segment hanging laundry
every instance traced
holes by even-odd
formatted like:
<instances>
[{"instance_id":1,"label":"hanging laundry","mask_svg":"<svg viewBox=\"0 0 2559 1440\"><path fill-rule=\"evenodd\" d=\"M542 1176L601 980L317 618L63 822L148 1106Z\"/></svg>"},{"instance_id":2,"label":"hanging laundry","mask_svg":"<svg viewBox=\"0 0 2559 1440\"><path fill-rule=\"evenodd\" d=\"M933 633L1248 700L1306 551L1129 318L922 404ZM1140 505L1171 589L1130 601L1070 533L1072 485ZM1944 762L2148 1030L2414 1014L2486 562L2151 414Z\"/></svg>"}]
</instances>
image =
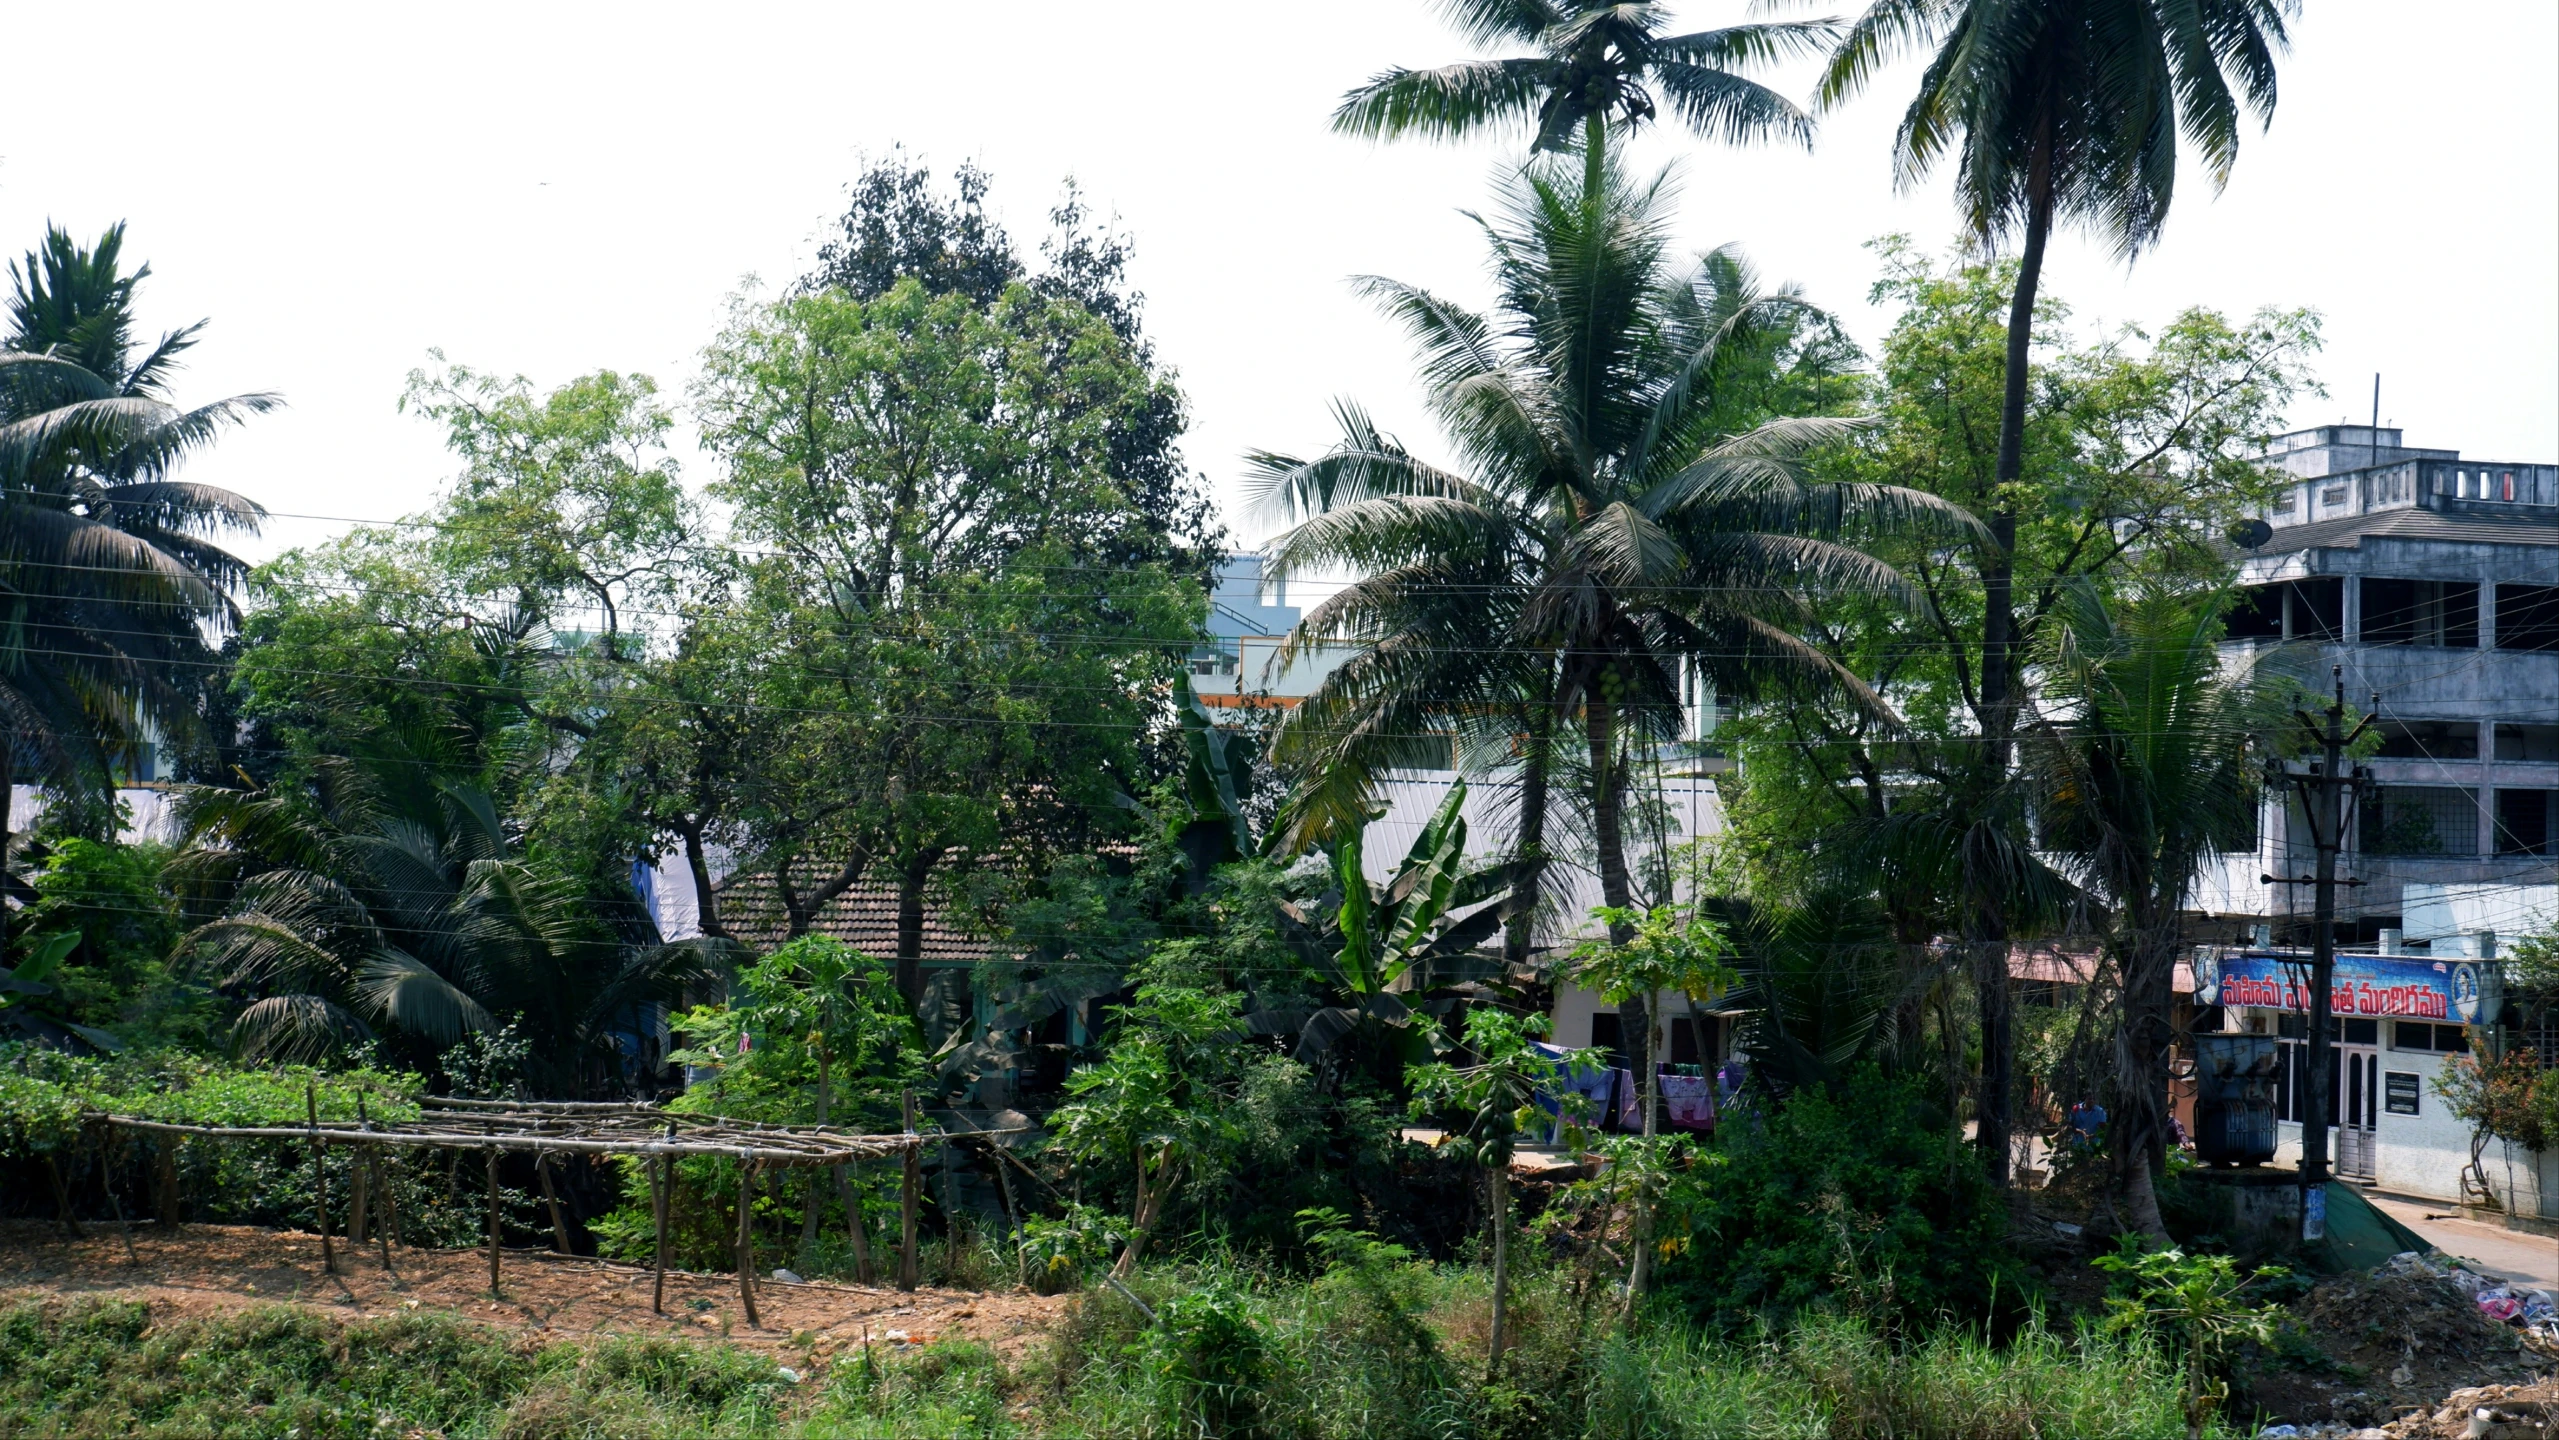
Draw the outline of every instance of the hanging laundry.
<instances>
[{"instance_id":1,"label":"hanging laundry","mask_svg":"<svg viewBox=\"0 0 2559 1440\"><path fill-rule=\"evenodd\" d=\"M1672 1129L1698 1133L1710 1132L1714 1128L1716 1111L1715 1098L1716 1081L1711 1077L1664 1073L1659 1076L1666 1123Z\"/></svg>"}]
</instances>

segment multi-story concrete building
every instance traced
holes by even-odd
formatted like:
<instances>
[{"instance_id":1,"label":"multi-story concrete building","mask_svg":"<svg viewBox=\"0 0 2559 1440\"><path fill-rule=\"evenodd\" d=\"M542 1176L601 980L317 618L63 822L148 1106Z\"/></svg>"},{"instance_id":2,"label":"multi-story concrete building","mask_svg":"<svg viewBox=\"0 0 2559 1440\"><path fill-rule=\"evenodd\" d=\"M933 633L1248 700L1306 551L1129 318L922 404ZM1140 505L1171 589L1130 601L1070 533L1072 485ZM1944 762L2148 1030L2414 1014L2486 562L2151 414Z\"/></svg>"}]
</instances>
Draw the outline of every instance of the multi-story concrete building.
<instances>
[{"instance_id":1,"label":"multi-story concrete building","mask_svg":"<svg viewBox=\"0 0 2559 1440\"><path fill-rule=\"evenodd\" d=\"M2231 650L2294 670L2324 693L2332 667L2342 667L2349 703L2362 708L2377 694L2381 750L2368 761L2377 789L2356 811L2346 842L2345 873L2363 883L2341 894L2338 913L2358 939L2401 928L2408 885L2538 884L2559 864L2559 465L2465 460L2458 451L2405 447L2398 429L2337 424L2279 437L2267 462L2293 477L2265 515L2272 536L2245 552L2240 577L2249 597L2230 622ZM2204 905L2218 915L2269 920L2279 932L2295 929L2311 908L2307 887L2264 884L2259 877L2305 875L2314 861L2305 827L2270 798L2256 852L2225 857L2206 879Z\"/></svg>"},{"instance_id":2,"label":"multi-story concrete building","mask_svg":"<svg viewBox=\"0 0 2559 1440\"><path fill-rule=\"evenodd\" d=\"M2397 429L2338 425L2281 436L2266 460L2291 478L2264 516L2268 530L2240 561L2246 600L2230 619L2229 656L2292 671L2324 694L2340 669L2350 705L2373 708L2381 740L2346 830L2338 910L2341 924L2331 1098L2336 1163L2341 1177L2446 1202L2462 1197L2472 1137L2432 1087L2445 1058L2480 1042L2547 1043L2514 1029L2523 1016L2499 1012L2498 933L2547 917L2559 868L2559 466L2467 460L2457 451L2408 448ZM2198 954L2196 1000L2226 1028L2279 1036L2278 1158L2299 1155L2310 887L2268 882L2310 873L2316 857L2295 801L2269 796L2255 849L2208 865L2201 904L2218 916L2256 922L2258 944ZM2550 1216L2559 1186L2559 1157L2495 1146L2481 1186L2511 1209Z\"/></svg>"}]
</instances>

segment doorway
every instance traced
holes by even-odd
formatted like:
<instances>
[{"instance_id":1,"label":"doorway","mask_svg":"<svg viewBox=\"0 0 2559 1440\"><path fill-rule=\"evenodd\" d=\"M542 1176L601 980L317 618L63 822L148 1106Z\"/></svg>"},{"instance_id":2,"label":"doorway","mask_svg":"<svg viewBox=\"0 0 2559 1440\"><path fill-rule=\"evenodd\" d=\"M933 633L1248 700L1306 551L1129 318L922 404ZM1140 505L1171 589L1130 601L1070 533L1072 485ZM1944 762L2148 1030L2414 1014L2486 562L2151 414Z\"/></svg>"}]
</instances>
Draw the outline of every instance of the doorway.
<instances>
[{"instance_id":1,"label":"doorway","mask_svg":"<svg viewBox=\"0 0 2559 1440\"><path fill-rule=\"evenodd\" d=\"M2336 1137L2336 1171L2339 1178L2370 1184L2377 1180L2377 1117L2382 1107L2377 1047L2342 1045L2336 1051L2340 1071L2332 1092L2339 1097Z\"/></svg>"}]
</instances>

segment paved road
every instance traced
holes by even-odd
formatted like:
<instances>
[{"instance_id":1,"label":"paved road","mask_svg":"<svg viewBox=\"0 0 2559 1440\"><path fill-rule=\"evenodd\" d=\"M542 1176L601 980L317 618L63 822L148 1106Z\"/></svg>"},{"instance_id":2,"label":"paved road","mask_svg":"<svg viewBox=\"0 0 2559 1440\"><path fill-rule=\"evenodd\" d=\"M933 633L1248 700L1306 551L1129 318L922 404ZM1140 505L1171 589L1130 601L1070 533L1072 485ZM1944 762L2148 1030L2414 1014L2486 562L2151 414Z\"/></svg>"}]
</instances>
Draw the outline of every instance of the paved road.
<instances>
[{"instance_id":1,"label":"paved road","mask_svg":"<svg viewBox=\"0 0 2559 1440\"><path fill-rule=\"evenodd\" d=\"M2365 1193L2377 1208L2404 1224L2448 1254L2473 1262L2476 1269L2505 1281L2559 1292L2559 1239L2521 1232L2464 1218L2431 1218L2445 1215L2453 1208Z\"/></svg>"}]
</instances>

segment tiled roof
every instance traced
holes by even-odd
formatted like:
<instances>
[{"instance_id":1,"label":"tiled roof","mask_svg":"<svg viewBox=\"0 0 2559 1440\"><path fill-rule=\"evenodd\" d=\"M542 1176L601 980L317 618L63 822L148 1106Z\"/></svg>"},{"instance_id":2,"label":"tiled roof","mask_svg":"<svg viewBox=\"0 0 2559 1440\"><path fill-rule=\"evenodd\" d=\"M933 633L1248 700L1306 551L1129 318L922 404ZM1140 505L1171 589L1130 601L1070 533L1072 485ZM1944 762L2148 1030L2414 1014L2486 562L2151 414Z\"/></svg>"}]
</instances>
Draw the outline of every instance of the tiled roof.
<instances>
[{"instance_id":1,"label":"tiled roof","mask_svg":"<svg viewBox=\"0 0 2559 1440\"><path fill-rule=\"evenodd\" d=\"M2363 539L2384 537L2486 544L2559 545L2559 527L2547 523L2548 510L2535 506L2535 513L2504 521L2449 515L2422 508L2403 508L2276 528L2271 539L2253 554L2276 554L2316 548L2359 548Z\"/></svg>"},{"instance_id":2,"label":"tiled roof","mask_svg":"<svg viewBox=\"0 0 2559 1440\"><path fill-rule=\"evenodd\" d=\"M865 881L856 883L822 908L811 925L811 933L827 936L883 961L896 953L898 892L893 881ZM788 935L785 913L769 873L738 878L721 896L720 916L724 929L758 951L781 944ZM973 966L989 954L990 938L966 931L949 918L938 899L928 893L924 907L920 957L925 965ZM813 889L819 882L819 867L812 863L802 884Z\"/></svg>"}]
</instances>

